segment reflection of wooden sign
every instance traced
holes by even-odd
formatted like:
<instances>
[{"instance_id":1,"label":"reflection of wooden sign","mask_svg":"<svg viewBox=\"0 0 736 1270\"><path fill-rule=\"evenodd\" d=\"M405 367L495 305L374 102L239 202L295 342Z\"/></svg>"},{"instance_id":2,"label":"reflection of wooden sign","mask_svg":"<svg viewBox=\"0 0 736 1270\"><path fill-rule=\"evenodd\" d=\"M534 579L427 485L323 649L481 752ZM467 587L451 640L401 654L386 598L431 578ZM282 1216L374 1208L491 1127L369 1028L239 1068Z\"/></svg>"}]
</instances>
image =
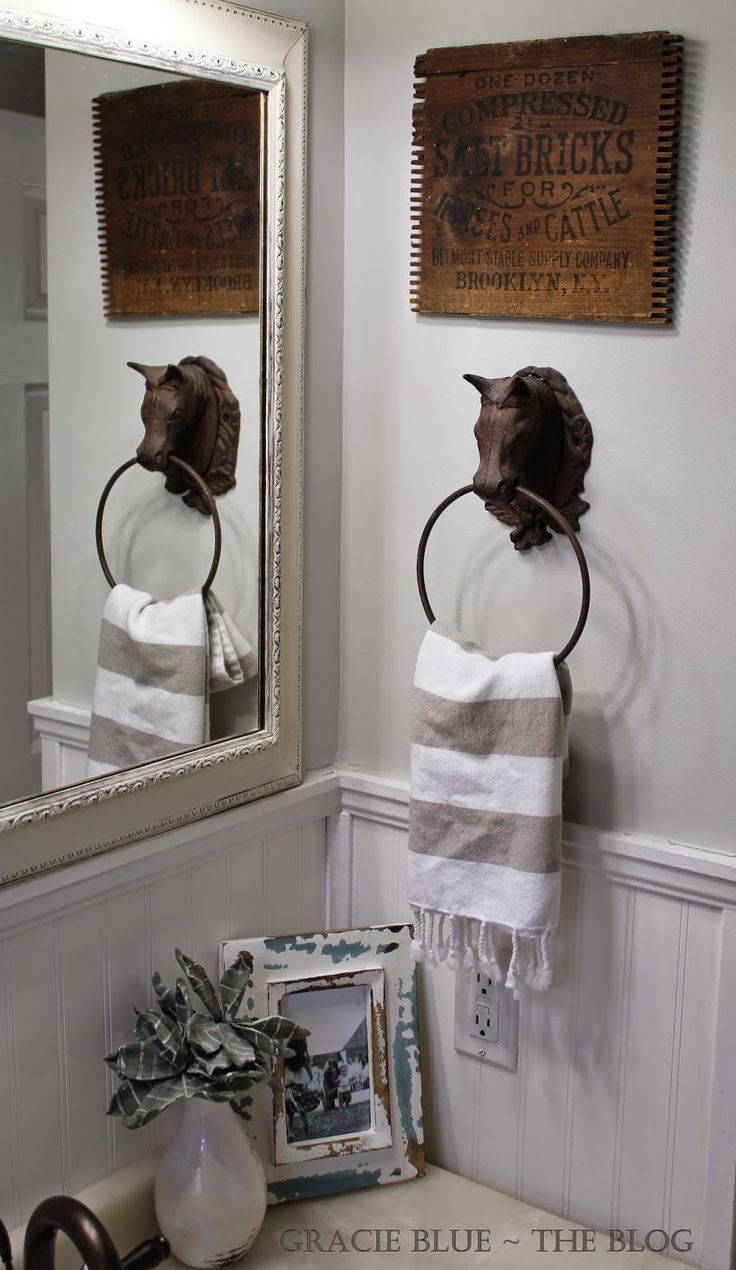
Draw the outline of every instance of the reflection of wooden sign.
<instances>
[{"instance_id":1,"label":"reflection of wooden sign","mask_svg":"<svg viewBox=\"0 0 736 1270\"><path fill-rule=\"evenodd\" d=\"M414 115L412 306L416 311L665 324L672 320L674 193L682 37L665 33L589 37L431 50L416 60L417 98Z\"/></svg>"},{"instance_id":2,"label":"reflection of wooden sign","mask_svg":"<svg viewBox=\"0 0 736 1270\"><path fill-rule=\"evenodd\" d=\"M263 93L195 79L103 95L94 101L95 152L105 312L107 317L255 313L259 308L260 214L262 171Z\"/></svg>"}]
</instances>

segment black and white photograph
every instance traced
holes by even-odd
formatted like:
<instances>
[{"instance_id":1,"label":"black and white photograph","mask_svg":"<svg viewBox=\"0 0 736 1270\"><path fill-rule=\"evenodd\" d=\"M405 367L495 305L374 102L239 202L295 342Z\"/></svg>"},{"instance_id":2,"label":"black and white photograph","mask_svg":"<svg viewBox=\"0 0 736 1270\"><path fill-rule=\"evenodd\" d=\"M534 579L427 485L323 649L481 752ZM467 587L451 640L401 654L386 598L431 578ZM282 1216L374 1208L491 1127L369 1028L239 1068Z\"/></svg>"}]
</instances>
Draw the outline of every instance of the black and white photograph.
<instances>
[{"instance_id":1,"label":"black and white photograph","mask_svg":"<svg viewBox=\"0 0 736 1270\"><path fill-rule=\"evenodd\" d=\"M320 1141L331 1138L345 1138L371 1130L372 1104L369 1022L370 995L368 985L340 986L288 993L282 1000L282 1012L310 1031L307 1040L289 1042L295 1055L284 1060L286 1139L288 1143Z\"/></svg>"}]
</instances>

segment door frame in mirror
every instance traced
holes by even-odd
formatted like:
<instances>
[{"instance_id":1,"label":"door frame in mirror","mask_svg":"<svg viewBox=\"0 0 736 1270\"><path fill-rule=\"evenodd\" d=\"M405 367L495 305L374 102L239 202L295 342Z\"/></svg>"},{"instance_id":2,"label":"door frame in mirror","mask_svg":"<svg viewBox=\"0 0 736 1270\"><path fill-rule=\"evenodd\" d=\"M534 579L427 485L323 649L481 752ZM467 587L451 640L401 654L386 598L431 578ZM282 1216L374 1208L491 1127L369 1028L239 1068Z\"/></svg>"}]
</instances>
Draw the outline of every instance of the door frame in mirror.
<instances>
[{"instance_id":1,"label":"door frame in mirror","mask_svg":"<svg viewBox=\"0 0 736 1270\"><path fill-rule=\"evenodd\" d=\"M305 270L306 81L307 24L208 0L130 0L115 29L95 22L93 0L46 0L44 13L22 0L13 5L0 8L0 37L254 87L268 93L265 240L266 244L262 323L264 349L263 388L266 424L262 461L263 491L263 727L258 731L106 776L0 806L0 886L5 886L172 829L301 782L301 523Z\"/></svg>"}]
</instances>

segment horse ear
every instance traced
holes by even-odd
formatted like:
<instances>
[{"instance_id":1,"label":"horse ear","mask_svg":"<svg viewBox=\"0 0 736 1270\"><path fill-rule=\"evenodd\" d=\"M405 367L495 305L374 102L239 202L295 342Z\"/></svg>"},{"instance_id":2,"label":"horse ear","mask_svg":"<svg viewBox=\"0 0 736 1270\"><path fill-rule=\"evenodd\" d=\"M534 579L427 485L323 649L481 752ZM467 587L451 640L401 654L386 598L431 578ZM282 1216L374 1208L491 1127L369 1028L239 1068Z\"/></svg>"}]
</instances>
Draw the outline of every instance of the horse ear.
<instances>
[{"instance_id":1,"label":"horse ear","mask_svg":"<svg viewBox=\"0 0 736 1270\"><path fill-rule=\"evenodd\" d=\"M159 381L162 369L162 367L150 366L130 361L126 364L142 375L146 382L147 387L154 387Z\"/></svg>"},{"instance_id":2,"label":"horse ear","mask_svg":"<svg viewBox=\"0 0 736 1270\"><path fill-rule=\"evenodd\" d=\"M521 375L517 373L510 378L508 385L506 396L510 396L523 397L531 395L531 389L526 379Z\"/></svg>"},{"instance_id":3,"label":"horse ear","mask_svg":"<svg viewBox=\"0 0 736 1270\"><path fill-rule=\"evenodd\" d=\"M466 374L462 377L475 387L482 397L492 400L493 386L496 381L472 374Z\"/></svg>"},{"instance_id":4,"label":"horse ear","mask_svg":"<svg viewBox=\"0 0 736 1270\"><path fill-rule=\"evenodd\" d=\"M159 382L163 383L170 382L180 382L184 380L184 374L179 366L175 364L169 363L166 368Z\"/></svg>"}]
</instances>

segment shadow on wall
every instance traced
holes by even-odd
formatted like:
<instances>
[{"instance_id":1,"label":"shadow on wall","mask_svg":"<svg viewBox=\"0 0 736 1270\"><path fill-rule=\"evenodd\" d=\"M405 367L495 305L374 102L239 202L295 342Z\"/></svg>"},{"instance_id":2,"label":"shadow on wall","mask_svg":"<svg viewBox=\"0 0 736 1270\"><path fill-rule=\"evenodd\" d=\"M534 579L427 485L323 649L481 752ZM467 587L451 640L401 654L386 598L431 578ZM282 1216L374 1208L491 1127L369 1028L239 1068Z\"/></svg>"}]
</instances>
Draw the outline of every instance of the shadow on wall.
<instances>
[{"instance_id":1,"label":"shadow on wall","mask_svg":"<svg viewBox=\"0 0 736 1270\"><path fill-rule=\"evenodd\" d=\"M626 757L631 754L634 727L641 747L642 732L651 741L652 753L665 742L658 732L659 705L675 687L672 682L671 635L643 578L617 546L591 540L583 533L581 537L593 581L591 611L581 643L571 658L573 689L570 774L565 787L564 815L567 820L609 828L618 823L637 823L637 788L647 773L628 771ZM502 646L485 641L492 655L518 648L560 647L574 624L580 603L578 574L568 544L558 539L522 556L513 552L505 534L491 534L465 555L465 565L458 579L455 618L459 628L483 645L482 632L502 632Z\"/></svg>"},{"instance_id":2,"label":"shadow on wall","mask_svg":"<svg viewBox=\"0 0 736 1270\"><path fill-rule=\"evenodd\" d=\"M705 58L703 42L689 35L684 42L679 137L679 158L677 184L676 248L677 272L673 330L679 326L681 299L685 292L690 250L693 239L694 208L698 179L698 162L702 129L704 85L704 66Z\"/></svg>"}]
</instances>

